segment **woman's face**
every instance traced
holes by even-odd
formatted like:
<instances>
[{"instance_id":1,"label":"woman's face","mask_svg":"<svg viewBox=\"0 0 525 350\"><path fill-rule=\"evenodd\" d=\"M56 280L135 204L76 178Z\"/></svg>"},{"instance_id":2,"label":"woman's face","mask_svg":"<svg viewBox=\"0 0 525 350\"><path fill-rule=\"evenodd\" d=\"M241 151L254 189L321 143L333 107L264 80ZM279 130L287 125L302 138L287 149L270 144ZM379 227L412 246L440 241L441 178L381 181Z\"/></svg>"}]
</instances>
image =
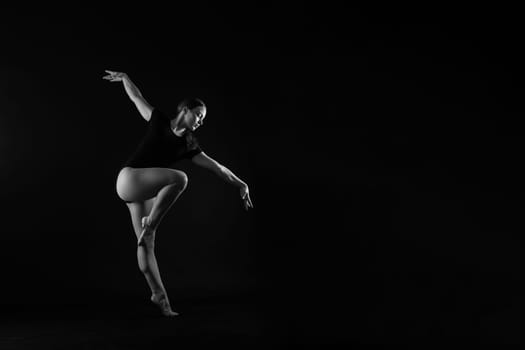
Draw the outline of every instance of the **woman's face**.
<instances>
[{"instance_id":1,"label":"woman's face","mask_svg":"<svg viewBox=\"0 0 525 350\"><path fill-rule=\"evenodd\" d=\"M197 107L189 111L188 109L188 111L186 115L187 126L193 131L195 130L202 125L204 120L206 116L206 108L204 107Z\"/></svg>"}]
</instances>

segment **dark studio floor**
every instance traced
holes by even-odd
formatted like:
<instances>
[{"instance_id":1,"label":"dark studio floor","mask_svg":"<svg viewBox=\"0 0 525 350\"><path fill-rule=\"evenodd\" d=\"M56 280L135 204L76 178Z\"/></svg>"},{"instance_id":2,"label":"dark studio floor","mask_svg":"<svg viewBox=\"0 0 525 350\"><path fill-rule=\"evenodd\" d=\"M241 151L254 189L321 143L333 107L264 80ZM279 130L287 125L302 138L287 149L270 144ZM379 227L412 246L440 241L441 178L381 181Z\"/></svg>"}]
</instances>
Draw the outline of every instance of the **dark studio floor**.
<instances>
[{"instance_id":1,"label":"dark studio floor","mask_svg":"<svg viewBox=\"0 0 525 350\"><path fill-rule=\"evenodd\" d=\"M154 305L142 301L139 297L125 299L121 297L120 305L111 306L102 301L58 307L51 305L18 307L12 306L3 313L0 338L0 349L157 349L175 346L227 345L231 348L248 345L250 349L269 348L271 343L278 340L272 338L269 321L264 311L259 308L251 296L230 298L226 297L174 301L172 297L173 308L179 312L180 316L168 319L160 315Z\"/></svg>"},{"instance_id":2,"label":"dark studio floor","mask_svg":"<svg viewBox=\"0 0 525 350\"><path fill-rule=\"evenodd\" d=\"M340 300L317 301L315 307L309 307L306 300L299 299L287 307L285 301L262 302L260 298L253 295L198 297L176 300L172 297L173 308L179 312L180 316L168 319L160 315L155 306L146 302L140 297L120 297L120 304L111 306L98 297L88 302L60 306L52 305L13 305L3 308L0 330L0 349L134 349L207 348L214 346L231 349L280 349L329 347L358 349L365 348L387 348L401 344L405 349L420 348L430 349L439 348L451 343L464 345L521 344L520 327L516 313L507 313L506 317L496 317L489 326L486 320L480 323L468 316L458 312L447 315L435 315L422 304L419 311L407 310L405 317L415 316L413 322L408 319L390 320L369 310L364 296L354 295L354 299L346 305L339 304ZM428 330L429 319L440 316L439 320ZM406 301L400 300L399 309L407 306Z\"/></svg>"}]
</instances>

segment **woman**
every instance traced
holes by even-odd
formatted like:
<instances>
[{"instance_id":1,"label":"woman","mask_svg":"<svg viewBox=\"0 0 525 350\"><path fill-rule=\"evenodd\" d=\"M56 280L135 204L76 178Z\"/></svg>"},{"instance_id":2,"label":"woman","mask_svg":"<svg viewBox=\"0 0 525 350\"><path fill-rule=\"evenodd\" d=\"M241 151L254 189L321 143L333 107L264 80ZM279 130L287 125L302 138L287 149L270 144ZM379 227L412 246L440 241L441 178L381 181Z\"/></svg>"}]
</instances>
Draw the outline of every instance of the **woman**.
<instances>
[{"instance_id":1,"label":"woman","mask_svg":"<svg viewBox=\"0 0 525 350\"><path fill-rule=\"evenodd\" d=\"M170 116L153 107L145 100L137 87L125 73L106 70L107 75L102 78L114 82L122 82L126 92L137 108L142 117L148 122L146 134L137 149L124 164L118 175L116 185L117 193L129 208L133 227L138 240L137 255L139 268L143 273L152 292L151 301L159 306L165 316L179 315L171 309L166 290L163 285L154 252L155 233L162 219L172 205L186 188L188 179L184 172L172 168L173 164L182 159L191 159L193 163L213 171L226 181L238 187L246 210L253 207L249 193L248 185L237 177L227 168L210 157L202 151L193 132L202 125L206 117L206 107L200 99L186 99L178 105L176 115Z\"/></svg>"}]
</instances>

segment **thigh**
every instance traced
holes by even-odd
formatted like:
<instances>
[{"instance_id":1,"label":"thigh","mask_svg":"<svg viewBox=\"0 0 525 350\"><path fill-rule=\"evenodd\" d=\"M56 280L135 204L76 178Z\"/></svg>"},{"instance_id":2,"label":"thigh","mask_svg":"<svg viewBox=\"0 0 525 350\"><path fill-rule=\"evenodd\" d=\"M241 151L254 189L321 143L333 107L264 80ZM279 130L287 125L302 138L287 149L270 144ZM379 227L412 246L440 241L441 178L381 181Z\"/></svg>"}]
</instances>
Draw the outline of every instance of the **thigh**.
<instances>
[{"instance_id":1,"label":"thigh","mask_svg":"<svg viewBox=\"0 0 525 350\"><path fill-rule=\"evenodd\" d=\"M177 183L184 185L187 181L187 177L185 173L179 170L164 168L128 168L121 169L117 181L117 192L120 198L128 202L142 202L147 200L156 196L159 191L165 186Z\"/></svg>"}]
</instances>

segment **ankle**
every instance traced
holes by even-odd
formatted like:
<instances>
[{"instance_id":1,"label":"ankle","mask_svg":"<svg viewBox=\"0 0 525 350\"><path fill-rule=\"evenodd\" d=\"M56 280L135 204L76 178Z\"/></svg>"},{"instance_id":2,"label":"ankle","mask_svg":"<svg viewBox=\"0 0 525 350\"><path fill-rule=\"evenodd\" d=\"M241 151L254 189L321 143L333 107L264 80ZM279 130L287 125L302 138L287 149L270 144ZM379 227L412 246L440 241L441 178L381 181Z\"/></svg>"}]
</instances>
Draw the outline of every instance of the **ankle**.
<instances>
[{"instance_id":1,"label":"ankle","mask_svg":"<svg viewBox=\"0 0 525 350\"><path fill-rule=\"evenodd\" d=\"M156 293L152 293L151 300L153 302L156 304L165 304L169 306L170 303L167 294L164 292L160 292Z\"/></svg>"},{"instance_id":2,"label":"ankle","mask_svg":"<svg viewBox=\"0 0 525 350\"><path fill-rule=\"evenodd\" d=\"M165 295L167 293L163 290L159 290L153 291L152 289L152 295L157 296L161 295Z\"/></svg>"},{"instance_id":3,"label":"ankle","mask_svg":"<svg viewBox=\"0 0 525 350\"><path fill-rule=\"evenodd\" d=\"M150 216L144 216L142 220L142 224L144 228L147 228L151 230L155 230L154 224L153 226L152 224L152 220Z\"/></svg>"},{"instance_id":4,"label":"ankle","mask_svg":"<svg viewBox=\"0 0 525 350\"><path fill-rule=\"evenodd\" d=\"M146 224L150 229L155 230L157 229L158 224L158 220L153 220L153 218L149 216L148 216L146 220Z\"/></svg>"}]
</instances>

